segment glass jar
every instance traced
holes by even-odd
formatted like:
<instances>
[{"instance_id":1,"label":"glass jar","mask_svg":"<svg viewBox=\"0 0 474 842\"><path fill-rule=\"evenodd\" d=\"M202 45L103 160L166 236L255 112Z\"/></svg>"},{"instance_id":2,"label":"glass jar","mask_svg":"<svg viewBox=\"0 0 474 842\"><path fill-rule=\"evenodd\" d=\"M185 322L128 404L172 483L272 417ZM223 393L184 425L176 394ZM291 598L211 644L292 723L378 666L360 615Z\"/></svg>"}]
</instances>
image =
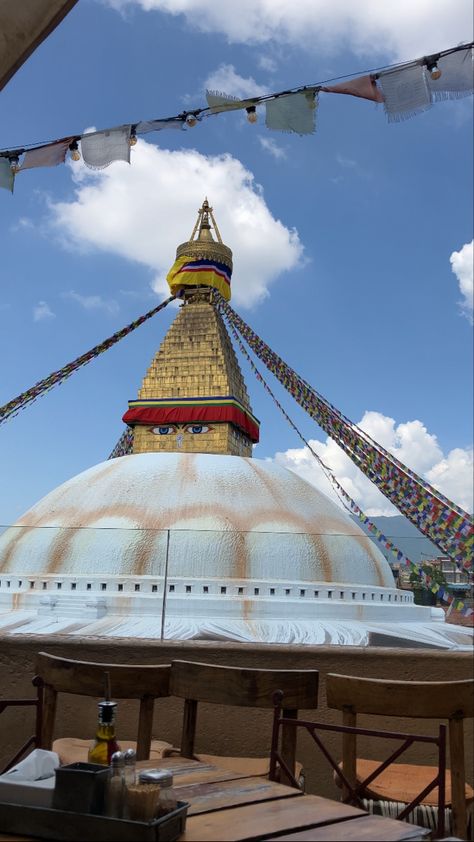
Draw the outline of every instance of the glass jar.
<instances>
[{"instance_id":1,"label":"glass jar","mask_svg":"<svg viewBox=\"0 0 474 842\"><path fill-rule=\"evenodd\" d=\"M139 779L140 784L157 784L159 787L159 797L154 818L159 818L177 809L178 796L173 786L173 776L171 772L167 770L155 769L151 770L144 770L140 772Z\"/></svg>"}]
</instances>

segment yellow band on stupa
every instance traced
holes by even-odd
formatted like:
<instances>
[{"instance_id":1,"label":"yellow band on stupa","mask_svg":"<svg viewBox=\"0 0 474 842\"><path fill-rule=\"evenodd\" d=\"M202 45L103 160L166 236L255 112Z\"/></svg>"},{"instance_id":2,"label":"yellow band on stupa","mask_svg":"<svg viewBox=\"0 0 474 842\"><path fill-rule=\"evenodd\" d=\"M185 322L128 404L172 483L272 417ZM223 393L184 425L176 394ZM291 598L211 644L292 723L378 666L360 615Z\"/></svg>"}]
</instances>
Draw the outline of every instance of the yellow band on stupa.
<instances>
[{"instance_id":1,"label":"yellow band on stupa","mask_svg":"<svg viewBox=\"0 0 474 842\"><path fill-rule=\"evenodd\" d=\"M167 275L167 280L172 294L177 295L182 288L192 286L206 286L216 288L227 302L231 297L231 269L223 263L213 259L192 257L188 255L178 257Z\"/></svg>"}]
</instances>

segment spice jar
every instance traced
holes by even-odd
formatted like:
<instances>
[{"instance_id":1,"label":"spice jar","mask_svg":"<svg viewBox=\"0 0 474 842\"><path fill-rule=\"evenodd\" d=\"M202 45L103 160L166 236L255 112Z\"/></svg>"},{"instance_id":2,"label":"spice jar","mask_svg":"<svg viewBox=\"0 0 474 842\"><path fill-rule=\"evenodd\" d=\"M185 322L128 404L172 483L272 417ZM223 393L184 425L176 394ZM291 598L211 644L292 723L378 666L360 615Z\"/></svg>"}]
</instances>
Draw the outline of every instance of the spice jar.
<instances>
[{"instance_id":1,"label":"spice jar","mask_svg":"<svg viewBox=\"0 0 474 842\"><path fill-rule=\"evenodd\" d=\"M159 786L159 796L158 803L156 808L155 817L158 818L176 810L178 799L177 794L173 786L173 776L170 771L163 769L154 769L150 770L144 770L140 772L139 779L140 785L147 784L154 784Z\"/></svg>"}]
</instances>

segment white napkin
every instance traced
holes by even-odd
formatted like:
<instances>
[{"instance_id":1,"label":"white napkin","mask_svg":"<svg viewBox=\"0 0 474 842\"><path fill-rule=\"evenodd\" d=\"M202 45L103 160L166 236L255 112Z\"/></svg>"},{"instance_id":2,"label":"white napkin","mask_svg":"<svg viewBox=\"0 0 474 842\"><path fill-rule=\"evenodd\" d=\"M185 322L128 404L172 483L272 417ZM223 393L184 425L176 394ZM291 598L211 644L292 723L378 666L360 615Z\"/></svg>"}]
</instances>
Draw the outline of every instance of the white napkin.
<instances>
[{"instance_id":1,"label":"white napkin","mask_svg":"<svg viewBox=\"0 0 474 842\"><path fill-rule=\"evenodd\" d=\"M40 749L36 749L22 761L0 776L0 781L3 780L10 782L21 781L35 781L50 778L54 776L54 770L59 767L60 763L57 753Z\"/></svg>"}]
</instances>

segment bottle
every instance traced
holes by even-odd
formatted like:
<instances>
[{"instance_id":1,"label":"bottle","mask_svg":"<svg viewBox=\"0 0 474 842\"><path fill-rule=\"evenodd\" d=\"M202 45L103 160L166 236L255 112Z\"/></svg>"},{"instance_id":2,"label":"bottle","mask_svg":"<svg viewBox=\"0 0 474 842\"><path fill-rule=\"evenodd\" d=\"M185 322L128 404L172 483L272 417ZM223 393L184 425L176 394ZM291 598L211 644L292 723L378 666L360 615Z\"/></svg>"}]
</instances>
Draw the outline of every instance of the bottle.
<instances>
[{"instance_id":1,"label":"bottle","mask_svg":"<svg viewBox=\"0 0 474 842\"><path fill-rule=\"evenodd\" d=\"M118 751L112 754L110 768L110 776L107 789L105 811L107 816L118 818L122 818L123 814L124 794L124 756L122 752Z\"/></svg>"},{"instance_id":2,"label":"bottle","mask_svg":"<svg viewBox=\"0 0 474 842\"><path fill-rule=\"evenodd\" d=\"M89 749L88 758L88 762L105 765L109 765L113 754L121 749L116 739L115 732L115 716L117 704L116 702L106 700L98 703L98 725L94 745Z\"/></svg>"}]
</instances>

